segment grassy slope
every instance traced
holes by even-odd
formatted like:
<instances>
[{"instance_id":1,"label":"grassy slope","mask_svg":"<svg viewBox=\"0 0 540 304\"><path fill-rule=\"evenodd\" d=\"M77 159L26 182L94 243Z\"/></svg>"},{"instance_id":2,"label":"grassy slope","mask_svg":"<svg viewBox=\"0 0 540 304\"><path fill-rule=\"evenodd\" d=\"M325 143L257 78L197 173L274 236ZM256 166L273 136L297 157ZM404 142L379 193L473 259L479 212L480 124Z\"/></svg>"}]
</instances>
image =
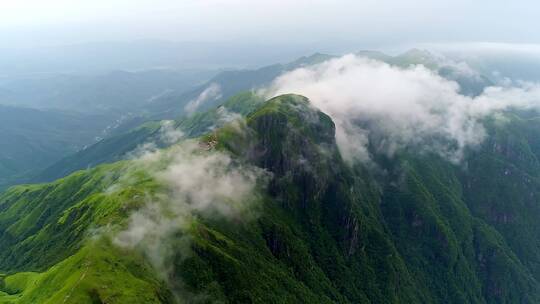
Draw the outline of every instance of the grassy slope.
<instances>
[{"instance_id":1,"label":"grassy slope","mask_svg":"<svg viewBox=\"0 0 540 304\"><path fill-rule=\"evenodd\" d=\"M0 298L0 303L48 303L52 304L59 303L161 303L170 296L165 292L160 292L162 288L159 282L152 279L151 270L146 267L143 260L130 253L120 252L115 248L103 242L89 244L82 248L74 255L57 264L43 273L23 272L8 276L4 280L3 291L9 295Z\"/></svg>"},{"instance_id":2,"label":"grassy slope","mask_svg":"<svg viewBox=\"0 0 540 304\"><path fill-rule=\"evenodd\" d=\"M41 273L18 273L4 277L2 291L8 294L1 301L20 303L97 303L133 303L139 301L143 303L160 303L166 301L169 295L145 264L144 260L131 252L123 252L109 244L106 239L96 239L91 236L100 232L97 228L110 224L121 222L129 215L129 211L142 204L143 191L150 192L157 187L155 183L141 175L136 183L118 192L111 193L106 190L126 169L126 163L115 163L76 173L50 184L12 187L0 198L2 242L1 268L8 270L11 274L15 270L45 271ZM31 276L32 280L27 284L22 284L20 280L26 276Z\"/></svg>"}]
</instances>

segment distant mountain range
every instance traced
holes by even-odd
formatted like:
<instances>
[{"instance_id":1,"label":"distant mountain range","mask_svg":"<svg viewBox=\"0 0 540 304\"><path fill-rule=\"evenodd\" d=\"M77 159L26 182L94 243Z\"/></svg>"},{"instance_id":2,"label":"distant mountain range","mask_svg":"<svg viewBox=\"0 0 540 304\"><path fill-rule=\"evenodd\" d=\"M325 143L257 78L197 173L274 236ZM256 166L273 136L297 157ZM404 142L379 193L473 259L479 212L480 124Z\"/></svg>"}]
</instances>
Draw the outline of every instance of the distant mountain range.
<instances>
[{"instance_id":1,"label":"distant mountain range","mask_svg":"<svg viewBox=\"0 0 540 304\"><path fill-rule=\"evenodd\" d=\"M187 114L185 109L188 104L201 96L209 88L214 87L219 88L216 96L202 101L196 111L203 112L225 103L239 92L252 91L265 87L281 74L300 67L313 65L336 57L331 55L317 53L310 56L306 56L286 64L277 64L252 70L223 71L201 84L189 89L189 83L193 84L205 74L200 72L149 71L136 73L116 72L100 76L73 77L61 76L43 81L37 80L17 82L15 87L34 103L93 113L107 113L109 121L100 125L104 130L93 130L94 137L104 137L103 142L98 142L95 146L79 151L66 149L63 153L56 152L58 163L45 162L40 168L29 166L34 169L10 182L4 181L4 185L33 181L50 181L77 170L94 166L101 163L122 159L128 152L146 141L156 132L158 124L148 124L141 127L144 122L171 119L182 121L189 121L194 118L184 118ZM465 94L474 95L493 83L485 76L464 74L455 64L447 59L440 58L426 51L414 49L394 57L379 52L369 51L360 51L357 55L383 61L402 67L419 64L425 65L448 79L457 81ZM90 141L77 148L81 150ZM46 168L44 172L38 173L42 168ZM25 85L32 89L24 90Z\"/></svg>"},{"instance_id":2,"label":"distant mountain range","mask_svg":"<svg viewBox=\"0 0 540 304\"><path fill-rule=\"evenodd\" d=\"M2 145L0 152L0 187L26 180L22 177L27 173L40 170L65 157L99 141L98 136L104 136L103 131L113 119L112 115L96 114L85 114L63 111L41 110L4 106L0 106L0 141Z\"/></svg>"}]
</instances>

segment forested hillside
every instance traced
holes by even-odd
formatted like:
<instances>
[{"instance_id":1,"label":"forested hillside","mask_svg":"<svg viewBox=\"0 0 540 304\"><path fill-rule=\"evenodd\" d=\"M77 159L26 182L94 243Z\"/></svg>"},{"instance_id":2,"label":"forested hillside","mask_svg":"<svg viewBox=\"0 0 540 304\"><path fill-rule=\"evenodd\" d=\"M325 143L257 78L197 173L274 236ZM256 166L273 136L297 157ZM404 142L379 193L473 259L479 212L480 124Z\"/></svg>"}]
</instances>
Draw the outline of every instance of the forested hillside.
<instances>
[{"instance_id":1,"label":"forested hillside","mask_svg":"<svg viewBox=\"0 0 540 304\"><path fill-rule=\"evenodd\" d=\"M270 302L341 303L533 303L540 301L538 262L540 253L537 197L539 177L537 156L540 152L536 135L540 127L537 119L506 112L505 124L496 119L485 121L490 135L479 149L469 152L463 164L452 163L435 154L403 151L393 158L381 154L376 158L377 168L360 164L350 166L342 160L335 142L335 127L330 117L312 108L306 98L294 94L272 99L248 114L245 123L232 122L197 139L198 143L181 143L161 152L148 152L141 160L125 161L78 172L49 184L13 187L0 197L0 224L1 260L3 301L8 303L172 303L178 299L190 302L266 303ZM174 190L183 187L192 179L207 182L188 194ZM234 185L235 193L221 190L222 183ZM184 178L179 168L190 168L191 174Z\"/></svg>"}]
</instances>

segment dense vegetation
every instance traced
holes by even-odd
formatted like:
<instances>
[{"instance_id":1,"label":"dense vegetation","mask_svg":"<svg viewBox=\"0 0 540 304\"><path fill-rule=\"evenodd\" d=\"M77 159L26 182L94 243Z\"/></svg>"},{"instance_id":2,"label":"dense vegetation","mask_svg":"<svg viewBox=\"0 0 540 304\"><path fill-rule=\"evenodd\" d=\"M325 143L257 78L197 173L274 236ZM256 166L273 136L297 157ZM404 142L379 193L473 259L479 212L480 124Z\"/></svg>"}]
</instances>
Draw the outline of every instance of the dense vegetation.
<instances>
[{"instance_id":1,"label":"dense vegetation","mask_svg":"<svg viewBox=\"0 0 540 304\"><path fill-rule=\"evenodd\" d=\"M0 196L0 255L0 303L173 303L178 299L188 302L281 303L540 303L540 227L536 220L540 215L537 201L540 178L540 142L536 135L540 130L540 120L531 116L506 112L503 119L488 119L489 138L479 149L469 152L463 164L455 165L435 155L404 150L392 159L379 154L375 159L378 169L360 164L351 167L342 160L336 145L334 124L328 116L313 109L303 96L283 95L262 104L240 97L236 98L237 113L248 113L245 125L228 124L207 133L214 110L189 121L193 134L206 134L199 139L201 149L229 154L236 162L261 167L271 174L252 211L256 216L227 218L199 216L195 218L186 231L190 238L188 255L182 254L185 250L181 235L171 238L171 244L178 253L172 254L167 275L155 271L142 252L117 247L112 240L115 231L126 225L130 214L145 204L143 197L162 188L153 177L143 172L132 173L132 161L123 161L77 172L51 183L13 187ZM132 176L129 183L114 191L109 189L127 175Z\"/></svg>"}]
</instances>

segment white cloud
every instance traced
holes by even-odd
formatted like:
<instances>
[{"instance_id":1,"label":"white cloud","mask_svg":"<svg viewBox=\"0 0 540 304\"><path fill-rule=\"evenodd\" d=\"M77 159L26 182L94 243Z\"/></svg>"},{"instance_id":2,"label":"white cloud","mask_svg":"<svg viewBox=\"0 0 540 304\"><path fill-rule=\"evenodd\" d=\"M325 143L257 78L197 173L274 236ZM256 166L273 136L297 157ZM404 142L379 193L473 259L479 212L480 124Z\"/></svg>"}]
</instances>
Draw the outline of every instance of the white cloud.
<instances>
[{"instance_id":1,"label":"white cloud","mask_svg":"<svg viewBox=\"0 0 540 304\"><path fill-rule=\"evenodd\" d=\"M313 66L294 70L276 79L266 93L271 96L288 93L302 94L310 99L313 104L332 117L337 127L337 142L344 158L350 160L369 160L368 145L380 153L391 155L397 150L406 147L414 147L438 153L456 162L461 159L466 148L481 143L485 136L485 131L481 121L486 116L511 107L536 107L540 98L540 86L533 84L523 84L519 87L489 87L478 97L470 97L459 94L459 86L422 66L415 66L405 69L399 68L377 61L351 55L348 55Z\"/></svg>"},{"instance_id":2,"label":"white cloud","mask_svg":"<svg viewBox=\"0 0 540 304\"><path fill-rule=\"evenodd\" d=\"M165 120L160 122L161 125L158 131L157 136L150 141L145 142L139 145L133 150L128 153L127 156L130 159L137 159L147 157L150 155L155 155L159 148L160 144L164 144L168 146L176 143L183 139L185 135L183 131L175 127L175 122L172 120Z\"/></svg>"},{"instance_id":3,"label":"white cloud","mask_svg":"<svg viewBox=\"0 0 540 304\"><path fill-rule=\"evenodd\" d=\"M213 101L218 99L222 97L221 90L221 86L216 83L212 83L202 92L199 95L196 99L190 101L183 109L189 114L190 114L196 111L200 106L209 101Z\"/></svg>"},{"instance_id":4,"label":"white cloud","mask_svg":"<svg viewBox=\"0 0 540 304\"><path fill-rule=\"evenodd\" d=\"M170 145L175 143L179 141L184 137L184 133L179 129L175 128L175 122L171 120L166 120L161 122L161 126L159 134L160 138L161 141L165 143Z\"/></svg>"}]
</instances>

